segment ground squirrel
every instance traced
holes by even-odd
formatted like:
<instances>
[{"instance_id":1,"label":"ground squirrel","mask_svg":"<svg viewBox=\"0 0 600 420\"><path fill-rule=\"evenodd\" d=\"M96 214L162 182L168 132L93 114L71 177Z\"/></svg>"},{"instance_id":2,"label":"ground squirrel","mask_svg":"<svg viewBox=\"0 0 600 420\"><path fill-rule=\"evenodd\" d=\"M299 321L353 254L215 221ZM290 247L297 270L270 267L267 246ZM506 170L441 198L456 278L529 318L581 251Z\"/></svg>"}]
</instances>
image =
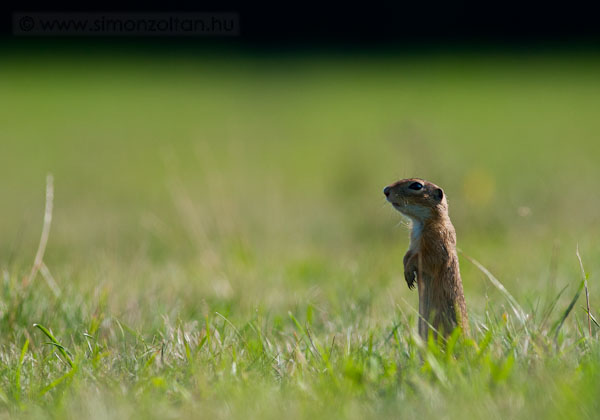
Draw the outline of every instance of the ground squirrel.
<instances>
[{"instance_id":1,"label":"ground squirrel","mask_svg":"<svg viewBox=\"0 0 600 420\"><path fill-rule=\"evenodd\" d=\"M456 326L460 325L464 333L468 333L468 321L456 247L456 234L448 214L448 204L443 190L434 184L420 179L404 179L384 188L383 192L393 207L412 221L409 250L404 257L404 276L410 290L417 282L419 297L419 319L418 328L420 336L426 340L428 336L429 325L445 336L452 332Z\"/></svg>"}]
</instances>

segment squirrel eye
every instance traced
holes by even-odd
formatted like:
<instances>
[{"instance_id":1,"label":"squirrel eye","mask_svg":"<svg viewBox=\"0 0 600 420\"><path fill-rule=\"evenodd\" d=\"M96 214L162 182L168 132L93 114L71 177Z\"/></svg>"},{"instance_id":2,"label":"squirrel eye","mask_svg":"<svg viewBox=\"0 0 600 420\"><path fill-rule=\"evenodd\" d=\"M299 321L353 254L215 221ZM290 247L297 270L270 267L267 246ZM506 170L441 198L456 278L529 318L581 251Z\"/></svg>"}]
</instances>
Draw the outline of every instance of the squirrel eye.
<instances>
[{"instance_id":1,"label":"squirrel eye","mask_svg":"<svg viewBox=\"0 0 600 420\"><path fill-rule=\"evenodd\" d=\"M420 190L424 187L423 186L422 184L418 182L414 182L407 188L414 190Z\"/></svg>"}]
</instances>

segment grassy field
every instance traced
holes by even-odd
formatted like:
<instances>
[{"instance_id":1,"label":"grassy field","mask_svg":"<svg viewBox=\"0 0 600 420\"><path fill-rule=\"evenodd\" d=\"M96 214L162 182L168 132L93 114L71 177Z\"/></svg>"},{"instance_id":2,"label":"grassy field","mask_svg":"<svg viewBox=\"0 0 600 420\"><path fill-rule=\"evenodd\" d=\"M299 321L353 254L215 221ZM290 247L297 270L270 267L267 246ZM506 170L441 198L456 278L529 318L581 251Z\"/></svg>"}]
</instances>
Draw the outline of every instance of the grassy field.
<instances>
[{"instance_id":1,"label":"grassy field","mask_svg":"<svg viewBox=\"0 0 600 420\"><path fill-rule=\"evenodd\" d=\"M288 418L598 418L600 411L600 348L596 324L589 337L584 291L568 311L583 282L576 246L588 275L592 315L600 303L600 187L600 56L585 54L430 54L398 56L297 57L137 56L55 56L49 54L6 56L0 69L0 198L0 418ZM454 336L443 346L421 342L416 335L417 297L403 281L402 258L409 242L406 222L384 201L383 186L408 175L422 177L445 187L462 254L460 261L473 336L466 341ZM52 289L42 273L26 285L41 235L47 172L54 175L53 220L44 260L57 286ZM513 303L468 257L476 259L507 288Z\"/></svg>"}]
</instances>

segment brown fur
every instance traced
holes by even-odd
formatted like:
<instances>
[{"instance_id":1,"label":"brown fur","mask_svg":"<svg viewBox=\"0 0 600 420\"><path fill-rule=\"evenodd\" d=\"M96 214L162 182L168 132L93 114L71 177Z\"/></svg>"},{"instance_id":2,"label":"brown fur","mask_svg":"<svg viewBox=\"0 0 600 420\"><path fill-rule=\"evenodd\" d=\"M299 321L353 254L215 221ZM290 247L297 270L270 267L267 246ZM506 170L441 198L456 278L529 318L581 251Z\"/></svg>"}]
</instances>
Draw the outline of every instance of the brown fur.
<instances>
[{"instance_id":1,"label":"brown fur","mask_svg":"<svg viewBox=\"0 0 600 420\"><path fill-rule=\"evenodd\" d=\"M413 288L416 281L419 297L419 335L426 340L428 336L429 324L446 337L458 326L468 335L468 320L456 248L456 234L448 214L448 204L443 190L434 184L420 179L413 178L401 180L383 189L388 201L400 212L412 220L410 248L404 257L404 275L409 288ZM415 183L420 183L423 187L419 190L408 188Z\"/></svg>"}]
</instances>

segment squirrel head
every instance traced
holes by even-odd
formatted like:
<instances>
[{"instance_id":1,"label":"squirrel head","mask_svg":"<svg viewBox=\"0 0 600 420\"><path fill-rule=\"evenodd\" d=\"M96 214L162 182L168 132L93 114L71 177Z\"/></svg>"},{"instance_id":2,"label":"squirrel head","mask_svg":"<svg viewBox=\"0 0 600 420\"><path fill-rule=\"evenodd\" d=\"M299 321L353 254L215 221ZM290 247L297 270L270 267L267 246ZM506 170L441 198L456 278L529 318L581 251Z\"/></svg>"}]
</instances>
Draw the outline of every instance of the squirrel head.
<instances>
[{"instance_id":1,"label":"squirrel head","mask_svg":"<svg viewBox=\"0 0 600 420\"><path fill-rule=\"evenodd\" d=\"M446 215L448 210L447 201L443 190L433 183L417 178L411 178L398 181L384 188L383 192L389 202L393 205L395 209L411 219L416 221L423 222L432 218L442 217Z\"/></svg>"}]
</instances>

